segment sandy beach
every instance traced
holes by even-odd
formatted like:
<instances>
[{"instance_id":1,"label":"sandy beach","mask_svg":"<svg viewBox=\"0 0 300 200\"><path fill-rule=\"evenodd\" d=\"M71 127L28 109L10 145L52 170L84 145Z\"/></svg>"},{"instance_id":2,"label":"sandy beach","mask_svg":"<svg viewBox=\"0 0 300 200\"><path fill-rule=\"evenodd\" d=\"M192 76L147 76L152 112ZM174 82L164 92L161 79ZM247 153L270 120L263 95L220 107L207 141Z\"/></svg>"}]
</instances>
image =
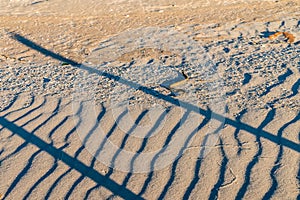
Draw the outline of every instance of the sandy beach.
<instances>
[{"instance_id":1,"label":"sandy beach","mask_svg":"<svg viewBox=\"0 0 300 200\"><path fill-rule=\"evenodd\" d=\"M0 199L108 199L193 199L300 199L300 193L300 144L300 2L296 0L245 0L241 1L229 0L198 1L170 0L155 1L129 0L98 1L94 0L1 0L0 6Z\"/></svg>"}]
</instances>

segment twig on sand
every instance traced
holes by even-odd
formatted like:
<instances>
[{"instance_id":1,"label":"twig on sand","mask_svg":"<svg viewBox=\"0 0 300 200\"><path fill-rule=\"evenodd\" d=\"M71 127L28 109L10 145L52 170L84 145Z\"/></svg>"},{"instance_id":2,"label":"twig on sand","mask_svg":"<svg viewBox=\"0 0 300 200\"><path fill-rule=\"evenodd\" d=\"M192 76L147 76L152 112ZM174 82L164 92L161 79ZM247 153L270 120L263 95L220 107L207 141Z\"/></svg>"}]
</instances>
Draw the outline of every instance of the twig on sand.
<instances>
[{"instance_id":1,"label":"twig on sand","mask_svg":"<svg viewBox=\"0 0 300 200\"><path fill-rule=\"evenodd\" d=\"M269 36L269 40L270 39L272 40L277 38L278 36L283 35L284 35L285 38L289 40L286 41L289 43L293 43L295 40L295 36L292 34L288 32L276 32L276 33Z\"/></svg>"}]
</instances>

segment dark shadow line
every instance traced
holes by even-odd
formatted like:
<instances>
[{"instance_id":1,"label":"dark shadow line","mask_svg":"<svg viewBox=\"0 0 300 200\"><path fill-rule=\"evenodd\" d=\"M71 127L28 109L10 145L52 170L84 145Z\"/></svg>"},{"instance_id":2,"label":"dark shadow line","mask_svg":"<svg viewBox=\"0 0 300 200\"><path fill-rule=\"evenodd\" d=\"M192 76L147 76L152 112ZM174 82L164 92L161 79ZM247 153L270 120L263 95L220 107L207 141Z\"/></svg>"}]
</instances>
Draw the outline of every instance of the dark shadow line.
<instances>
[{"instance_id":1,"label":"dark shadow line","mask_svg":"<svg viewBox=\"0 0 300 200\"><path fill-rule=\"evenodd\" d=\"M249 163L246 168L245 176L244 178L244 182L239 190L235 199L237 200L239 199L243 199L245 194L246 194L247 189L250 184L250 178L253 167L257 164L259 160L263 150L262 144L260 138L260 132L258 132L256 136L256 144L257 142L258 149L252 160ZM263 122L262 122L258 128L258 130L261 130L273 120L276 113L276 111L275 109L271 109L268 113L266 117Z\"/></svg>"},{"instance_id":2,"label":"dark shadow line","mask_svg":"<svg viewBox=\"0 0 300 200\"><path fill-rule=\"evenodd\" d=\"M80 154L85 148L85 145L88 139L91 135L98 125L97 122L101 121L100 120L104 115L106 111L105 106L104 108L102 104L102 111L98 114L97 119L97 121L93 128L89 131L88 135L84 138L83 143L75 153L74 158L77 158ZM45 198L48 199L55 188L60 181L68 174L73 170L71 168L68 170L59 177L56 180L51 186L46 195ZM81 113L83 109L83 105L81 102L78 110L75 115L76 116L80 116L80 112ZM81 123L82 121L80 117L79 118L79 120L76 125L71 131L76 131L76 127L78 127ZM73 190L76 188L77 184L73 184L72 186ZM83 176L84 178L84 175L81 175L81 177L79 177L79 179ZM71 195L71 193L69 193L66 195ZM65 142L67 142L66 138L65 137ZM93 168L93 166L91 166L89 167ZM69 134L70 133L66 134L69 135Z\"/></svg>"},{"instance_id":3,"label":"dark shadow line","mask_svg":"<svg viewBox=\"0 0 300 200\"><path fill-rule=\"evenodd\" d=\"M79 66L80 64L72 60L66 58L60 55L50 51L31 41L20 35L16 33L11 33L11 37L16 40L29 47L36 50L45 55L69 64L75 66Z\"/></svg>"},{"instance_id":4,"label":"dark shadow line","mask_svg":"<svg viewBox=\"0 0 300 200\"><path fill-rule=\"evenodd\" d=\"M20 126L20 127L24 127L34 121L41 117L43 115L41 112L40 114L29 120L25 123Z\"/></svg>"},{"instance_id":5,"label":"dark shadow line","mask_svg":"<svg viewBox=\"0 0 300 200\"><path fill-rule=\"evenodd\" d=\"M38 106L32 109L16 119L12 121L13 123L20 120L21 119L27 116L35 111L39 109L45 105L47 101L45 97L44 96L44 101ZM12 134L7 138L10 138L14 136L14 135L13 131ZM35 131L38 129L34 129ZM23 124L22 127L24 126Z\"/></svg>"},{"instance_id":6,"label":"dark shadow line","mask_svg":"<svg viewBox=\"0 0 300 200\"><path fill-rule=\"evenodd\" d=\"M48 199L53 191L57 185L66 175L72 171L71 167L70 169L69 169L58 177L51 186L47 192L46 196L45 194L45 199ZM79 118L79 120L73 129L68 133L67 134L65 138L64 137L64 142L66 142L67 147L68 145L68 139L72 132L76 131L76 128L80 125L81 121L81 118ZM83 144L75 153L75 159L76 159L84 148ZM75 116L79 115L80 116L81 111L82 113L83 106L81 102L79 108L77 111L75 115ZM58 157L57 159L59 159Z\"/></svg>"},{"instance_id":7,"label":"dark shadow line","mask_svg":"<svg viewBox=\"0 0 300 200\"><path fill-rule=\"evenodd\" d=\"M297 95L299 92L298 92L300 85L300 79L298 79L296 83L292 86L291 91L292 89L292 94L287 98L290 98Z\"/></svg>"},{"instance_id":8,"label":"dark shadow line","mask_svg":"<svg viewBox=\"0 0 300 200\"><path fill-rule=\"evenodd\" d=\"M82 121L80 117L78 121L74 126L66 135L64 139L64 142L68 142L70 136L75 132L77 127L81 124ZM83 105L81 103L80 106L76 113L75 112L75 116L80 116L81 113L83 109Z\"/></svg>"},{"instance_id":9,"label":"dark shadow line","mask_svg":"<svg viewBox=\"0 0 300 200\"><path fill-rule=\"evenodd\" d=\"M151 181L153 176L154 166L156 161L159 157L160 154L165 151L164 147L166 147L170 142L173 136L180 127L181 123L184 123L186 121L189 114L189 112L185 112L183 116L179 120L170 132L167 137L164 144L162 149L155 155L151 162L150 171L151 171L148 175L147 179L145 181L143 186L141 190L141 191L137 194L141 196L146 190Z\"/></svg>"},{"instance_id":10,"label":"dark shadow line","mask_svg":"<svg viewBox=\"0 0 300 200\"><path fill-rule=\"evenodd\" d=\"M30 107L34 104L35 100L35 97L34 96L30 96L32 97L31 100L30 104L27 105L27 106L20 108L19 108L15 110L13 110L9 112L2 116L5 117L6 117L13 113L23 110ZM3 112L2 110L1 112Z\"/></svg>"},{"instance_id":11,"label":"dark shadow line","mask_svg":"<svg viewBox=\"0 0 300 200\"><path fill-rule=\"evenodd\" d=\"M236 127L234 134L234 139L237 141L238 147L237 155L240 155L242 151L242 143L239 137L239 133L240 131L239 127ZM241 120L244 114L247 113L247 109L245 109L241 111L236 118L237 123L238 122L241 122Z\"/></svg>"},{"instance_id":12,"label":"dark shadow line","mask_svg":"<svg viewBox=\"0 0 300 200\"><path fill-rule=\"evenodd\" d=\"M95 153L94 159L93 157L90 167L91 166L92 168L95 164L97 159L96 158L98 157L104 146L109 137L113 134L114 131L118 126L119 121L128 113L128 110L126 110L122 112L115 121L113 125L110 129L108 133L106 135L105 140L103 140L99 146L99 147ZM84 198L84 199L88 199L88 197L92 192L94 190L100 187L102 185L98 184L97 185L89 189L86 194ZM110 171L106 174L106 176L111 174L112 172L110 168ZM122 185L124 186L123 183Z\"/></svg>"},{"instance_id":13,"label":"dark shadow line","mask_svg":"<svg viewBox=\"0 0 300 200\"><path fill-rule=\"evenodd\" d=\"M20 151L27 146L28 143L26 141L24 142L16 148L13 152L6 156L2 159L0 160L0 164L4 161L11 157Z\"/></svg>"},{"instance_id":14,"label":"dark shadow line","mask_svg":"<svg viewBox=\"0 0 300 200\"><path fill-rule=\"evenodd\" d=\"M99 113L97 117L97 121L89 133L87 135L84 139L83 142L83 144L78 150L75 154L76 159L77 157L85 147L85 145L88 140L92 134L98 126L99 125L97 122L101 122L100 121L104 116L106 112L106 108L101 103L102 109L100 113ZM69 199L72 193L76 188L83 179L84 181L85 176L83 175L81 175L74 183L69 190L66 195L64 199ZM76 114L77 115L81 113L83 107L81 103L80 106L80 107ZM92 169L94 166L94 162L95 164L94 158L95 158L94 156L90 166ZM80 126L79 125L81 122L81 117L80 119L76 126Z\"/></svg>"},{"instance_id":15,"label":"dark shadow line","mask_svg":"<svg viewBox=\"0 0 300 200\"><path fill-rule=\"evenodd\" d=\"M115 163L115 162L117 158L121 152L125 147L127 141L131 133L133 132L140 122L149 111L148 110L144 110L137 118L135 121L135 122L128 132L126 134L120 146L112 158L111 162L111 166L108 173L107 172L106 177L109 177L113 172L114 167Z\"/></svg>"},{"instance_id":16,"label":"dark shadow line","mask_svg":"<svg viewBox=\"0 0 300 200\"><path fill-rule=\"evenodd\" d=\"M16 119L15 119L11 122L15 122L27 116L38 109L45 105L46 101L47 101L45 97L44 98L44 99L42 103L36 107L28 111ZM6 117L12 113L19 111L24 109L25 108L21 108L19 109L18 109L9 113L8 113L1 117ZM3 128L0 129L0 130L1 131ZM29 105L28 109L30 107ZM33 102L32 103L33 105Z\"/></svg>"},{"instance_id":17,"label":"dark shadow line","mask_svg":"<svg viewBox=\"0 0 300 200\"><path fill-rule=\"evenodd\" d=\"M288 68L286 72L283 74L279 76L278 77L278 82L273 84L273 85L267 87L265 91L261 94L258 96L261 97L267 95L271 90L279 85L283 84L286 79L293 74L292 70L291 70Z\"/></svg>"},{"instance_id":18,"label":"dark shadow line","mask_svg":"<svg viewBox=\"0 0 300 200\"><path fill-rule=\"evenodd\" d=\"M27 146L28 143L26 141L24 142L16 148L13 152L6 156L2 159L1 158L0 163L6 160L10 157L14 155L20 151ZM12 121L13 122L15 122L30 114L31 113L45 105L46 101L46 99L45 97L43 101L40 105L35 108L34 108L27 112L23 115ZM29 123L27 122L20 127L23 127ZM10 138L14 135L13 131L9 137ZM0 131L4 128L6 127L4 127L0 129ZM32 121L32 120L33 119L29 120Z\"/></svg>"},{"instance_id":19,"label":"dark shadow line","mask_svg":"<svg viewBox=\"0 0 300 200\"><path fill-rule=\"evenodd\" d=\"M30 189L27 193L23 199L26 199L26 197L29 197L35 188L46 179L55 171L58 166L57 160L59 159L54 158L54 163L50 169L36 182L35 183ZM59 150L63 150L64 148L68 147L68 144L67 144L63 145L63 146L59 148Z\"/></svg>"},{"instance_id":20,"label":"dark shadow line","mask_svg":"<svg viewBox=\"0 0 300 200\"><path fill-rule=\"evenodd\" d=\"M276 172L281 166L281 161L283 154L283 147L281 144L279 147L279 151L275 163L274 161L274 165L270 172L270 176L272 180L272 184L271 186L262 199L265 200L271 199L271 198L277 189L278 187L278 182L276 178ZM294 123L295 123L300 120L300 113L298 113L298 115L293 119L289 122L285 124L279 129L278 133L278 137L281 138L284 130L289 126Z\"/></svg>"},{"instance_id":21,"label":"dark shadow line","mask_svg":"<svg viewBox=\"0 0 300 200\"><path fill-rule=\"evenodd\" d=\"M105 114L106 112L106 108L102 105L104 104L101 104L102 108L101 112L98 114L96 123L95 124L85 137L82 142L83 142L83 146L86 145L87 142L90 137L91 137L93 133L99 125L100 124L98 124ZM81 123L81 118L80 121Z\"/></svg>"},{"instance_id":22,"label":"dark shadow line","mask_svg":"<svg viewBox=\"0 0 300 200\"><path fill-rule=\"evenodd\" d=\"M210 120L210 118L204 118L202 122L190 133L182 148L180 150L178 154L177 158L173 164L172 167L170 178L166 184L162 192L158 198L160 200L164 199L167 192L173 183L175 179L176 173L176 169L180 159L179 160L179 156L183 154L184 151L187 147L189 143L195 134L197 134L199 130L203 128L206 124L207 125Z\"/></svg>"},{"instance_id":23,"label":"dark shadow line","mask_svg":"<svg viewBox=\"0 0 300 200\"><path fill-rule=\"evenodd\" d=\"M10 33L12 38L29 47L38 51L46 56L49 56L60 61L68 63L76 67L87 71L92 74L94 73L108 78L137 89L144 92L146 94L148 94L171 103L176 106L185 108L188 110L193 111L202 115L206 116L208 115L208 111L200 108L194 105L184 102L178 100L170 96L164 95L152 89L138 84L109 73L98 70L88 66L82 65L76 62L54 53L27 39L20 35L16 33ZM247 124L242 123L225 117L220 114L214 113L213 118L221 122L225 120L226 124L236 127L240 127L241 130L244 130L254 135L257 133L257 129ZM285 146L295 151L300 152L300 147L299 149L298 144L289 140L282 138L281 143ZM273 142L279 144L277 137L269 132L260 130L260 136Z\"/></svg>"},{"instance_id":24,"label":"dark shadow line","mask_svg":"<svg viewBox=\"0 0 300 200\"><path fill-rule=\"evenodd\" d=\"M20 181L26 173L30 170L31 166L33 163L34 158L40 153L42 152L42 149L40 149L33 154L31 156L28 161L26 165L21 171L10 185L5 194L3 197L3 199L7 198L7 197L12 191L15 187Z\"/></svg>"},{"instance_id":25,"label":"dark shadow line","mask_svg":"<svg viewBox=\"0 0 300 200\"><path fill-rule=\"evenodd\" d=\"M91 163L91 166L95 166L94 165L96 161L97 156L98 157L102 150L105 144L109 138L113 133L114 131L118 126L118 122L125 116L128 111L126 110L122 112L115 121L113 125L107 134L105 138L101 143L99 146L99 147L95 153L94 158Z\"/></svg>"},{"instance_id":26,"label":"dark shadow line","mask_svg":"<svg viewBox=\"0 0 300 200\"><path fill-rule=\"evenodd\" d=\"M223 146L223 142L221 138L220 139L220 149L221 157L223 158L221 164L220 168L220 172L219 177L217 182L212 189L209 198L209 200L214 200L218 199L218 196L219 190L222 186L224 182L225 178L225 175L228 162L228 158L227 157Z\"/></svg>"},{"instance_id":27,"label":"dark shadow line","mask_svg":"<svg viewBox=\"0 0 300 200\"><path fill-rule=\"evenodd\" d=\"M0 159L0 164L4 161L8 159L16 154L20 151L27 146L28 143L26 141L24 142L20 145L11 153L4 157L5 158ZM20 127L23 127L35 120L41 116L43 115L41 114L32 119L28 121Z\"/></svg>"},{"instance_id":28,"label":"dark shadow line","mask_svg":"<svg viewBox=\"0 0 300 200\"><path fill-rule=\"evenodd\" d=\"M166 117L170 110L168 109L167 108L166 112L162 113L151 129L149 131L144 138L142 143L140 147L137 151L136 153L131 160L130 165L130 171L126 176L122 184L124 186L126 186L133 173L133 169L135 160L136 160L141 152L145 149L149 138L153 133L159 126L162 120Z\"/></svg>"},{"instance_id":29,"label":"dark shadow line","mask_svg":"<svg viewBox=\"0 0 300 200\"><path fill-rule=\"evenodd\" d=\"M62 151L48 144L42 140L38 137L28 132L24 129L18 126L4 118L0 116L0 124L5 127L9 130L16 133L27 142L32 144L38 147L41 151L45 151L53 157L58 158L72 169L74 169L88 177L94 181L100 184L111 191L115 194L125 199L144 199L125 188L123 187L112 180L102 175L94 169L87 166L85 164ZM9 193L9 191L6 192Z\"/></svg>"},{"instance_id":30,"label":"dark shadow line","mask_svg":"<svg viewBox=\"0 0 300 200\"><path fill-rule=\"evenodd\" d=\"M8 105L2 110L0 111L3 112L11 108L14 104L18 98L19 96L19 94L16 94L13 99L9 104L10 105Z\"/></svg>"},{"instance_id":31,"label":"dark shadow line","mask_svg":"<svg viewBox=\"0 0 300 200\"><path fill-rule=\"evenodd\" d=\"M54 110L53 109L53 114L50 115L45 121L40 124L34 129L33 129L31 133L32 135L45 124L50 120L56 115L58 114L58 111L60 107L61 103L61 99L59 99L59 100ZM20 151L27 146L28 143L25 139L25 142L16 149L16 151L12 152L15 154ZM9 188L12 190L14 186L15 187L18 182L15 182L17 183L10 185L13 186L12 188ZM13 131L11 132L14 134L16 134ZM22 126L18 128L23 128L23 126ZM49 144L52 145L52 144L53 143ZM27 124L29 123L24 123ZM11 156L13 155L8 155Z\"/></svg>"},{"instance_id":32,"label":"dark shadow line","mask_svg":"<svg viewBox=\"0 0 300 200\"><path fill-rule=\"evenodd\" d=\"M195 168L193 180L192 180L185 193L183 199L189 199L190 195L192 194L192 192L195 188L197 184L200 179L200 177L199 176L202 164L203 157L205 153L206 144L207 144L209 137L212 134L217 134L219 130L221 130L223 127L223 125L220 125L214 132L206 135L205 136L201 145L200 148L199 156L195 164Z\"/></svg>"},{"instance_id":33,"label":"dark shadow line","mask_svg":"<svg viewBox=\"0 0 300 200\"><path fill-rule=\"evenodd\" d=\"M71 169L73 168L69 168L68 170L58 177L55 181L51 186L47 192L47 193L44 198L45 199L49 199L51 194L57 185L63 178L64 177L73 170Z\"/></svg>"},{"instance_id":34,"label":"dark shadow line","mask_svg":"<svg viewBox=\"0 0 300 200\"><path fill-rule=\"evenodd\" d=\"M92 191L100 187L102 185L98 184L97 185L89 189L86 193L83 199L86 200L90 199L89 198L89 194L90 195Z\"/></svg>"},{"instance_id":35,"label":"dark shadow line","mask_svg":"<svg viewBox=\"0 0 300 200\"><path fill-rule=\"evenodd\" d=\"M300 85L300 79L298 79L293 85L291 88L292 94L289 95L283 98L278 98L268 103L267 104L271 107L273 107L274 104L279 101L284 99L288 99L293 97L297 95L299 92L298 92Z\"/></svg>"},{"instance_id":36,"label":"dark shadow line","mask_svg":"<svg viewBox=\"0 0 300 200\"><path fill-rule=\"evenodd\" d=\"M47 192L46 196L45 194L45 199L48 199L55 188L60 181L61 180L69 173L73 170L71 168L57 178L51 186ZM81 118L79 118L79 120L72 130L68 133L66 135L64 139L64 142L66 142L66 146L68 146L68 141L69 137L72 133L76 131L76 127L80 125L81 121ZM75 153L75 158L77 158L79 154L80 154L84 147L85 146L81 146ZM75 116L80 114L82 111L83 106L82 103L81 103L79 108L76 113ZM56 160L59 159L58 157Z\"/></svg>"},{"instance_id":37,"label":"dark shadow line","mask_svg":"<svg viewBox=\"0 0 300 200\"><path fill-rule=\"evenodd\" d=\"M57 158L56 160L55 158L54 163L50 169L33 185L24 197L24 199L27 199L36 187L43 181L53 173L58 166L57 162ZM55 132L59 127L63 126L64 123L68 120L70 116L66 116L64 119L49 132L48 137L49 137L51 141L50 145L53 145L53 141L52 137ZM59 107L59 103L56 108L53 112L54 114L58 113L60 105ZM69 145L67 144L66 144L62 147L58 149L62 150Z\"/></svg>"},{"instance_id":38,"label":"dark shadow line","mask_svg":"<svg viewBox=\"0 0 300 200\"><path fill-rule=\"evenodd\" d=\"M0 157L1 155L4 151L4 149L2 147L0 151ZM0 164L1 166L1 161Z\"/></svg>"},{"instance_id":39,"label":"dark shadow line","mask_svg":"<svg viewBox=\"0 0 300 200\"><path fill-rule=\"evenodd\" d=\"M70 117L71 116L65 116L63 120L61 121L49 132L48 137L49 138L51 139L51 144L53 144L53 140L52 137L53 135L57 130L58 129L65 124Z\"/></svg>"},{"instance_id":40,"label":"dark shadow line","mask_svg":"<svg viewBox=\"0 0 300 200\"><path fill-rule=\"evenodd\" d=\"M41 183L55 171L58 166L57 161L56 159L54 162L54 163L50 169L41 177L40 178L39 180L34 183L34 184L25 195L23 198L24 199L28 199L31 194L37 186Z\"/></svg>"},{"instance_id":41,"label":"dark shadow line","mask_svg":"<svg viewBox=\"0 0 300 200\"><path fill-rule=\"evenodd\" d=\"M69 199L71 195L75 189L79 184L83 179L84 181L85 176L81 175L74 183L68 191L64 198L65 200Z\"/></svg>"}]
</instances>

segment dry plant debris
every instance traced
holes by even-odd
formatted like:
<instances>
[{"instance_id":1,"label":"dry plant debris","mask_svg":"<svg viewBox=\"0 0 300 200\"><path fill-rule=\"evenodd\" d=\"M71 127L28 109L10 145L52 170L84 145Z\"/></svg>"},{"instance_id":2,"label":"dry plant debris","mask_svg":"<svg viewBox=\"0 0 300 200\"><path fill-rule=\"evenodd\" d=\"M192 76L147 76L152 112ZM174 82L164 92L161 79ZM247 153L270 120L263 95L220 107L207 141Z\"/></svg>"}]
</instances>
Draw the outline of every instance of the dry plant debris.
<instances>
[{"instance_id":1,"label":"dry plant debris","mask_svg":"<svg viewBox=\"0 0 300 200\"><path fill-rule=\"evenodd\" d=\"M278 36L283 35L284 35L284 36L287 40L288 43L293 43L295 40L295 36L292 34L288 32L276 32L276 33L269 36L269 40L270 39L272 40L277 38Z\"/></svg>"}]
</instances>

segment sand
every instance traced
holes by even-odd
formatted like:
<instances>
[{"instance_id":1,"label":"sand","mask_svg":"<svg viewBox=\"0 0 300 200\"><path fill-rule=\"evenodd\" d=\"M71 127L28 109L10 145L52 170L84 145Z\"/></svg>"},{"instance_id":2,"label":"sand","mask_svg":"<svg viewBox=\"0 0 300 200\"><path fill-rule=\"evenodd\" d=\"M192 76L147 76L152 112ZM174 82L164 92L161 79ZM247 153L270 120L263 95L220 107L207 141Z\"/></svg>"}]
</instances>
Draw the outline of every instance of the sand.
<instances>
[{"instance_id":1,"label":"sand","mask_svg":"<svg viewBox=\"0 0 300 200\"><path fill-rule=\"evenodd\" d=\"M30 0L18 1L2 0L0 6L0 198L7 199L295 199L299 198L299 169L300 98L299 94L300 76L300 3L295 0L197 1L169 0L157 1L121 0L108 1L80 0L71 1L53 0L42 1ZM272 40L268 37L278 31L292 33L296 39L291 45L283 35Z\"/></svg>"}]
</instances>

